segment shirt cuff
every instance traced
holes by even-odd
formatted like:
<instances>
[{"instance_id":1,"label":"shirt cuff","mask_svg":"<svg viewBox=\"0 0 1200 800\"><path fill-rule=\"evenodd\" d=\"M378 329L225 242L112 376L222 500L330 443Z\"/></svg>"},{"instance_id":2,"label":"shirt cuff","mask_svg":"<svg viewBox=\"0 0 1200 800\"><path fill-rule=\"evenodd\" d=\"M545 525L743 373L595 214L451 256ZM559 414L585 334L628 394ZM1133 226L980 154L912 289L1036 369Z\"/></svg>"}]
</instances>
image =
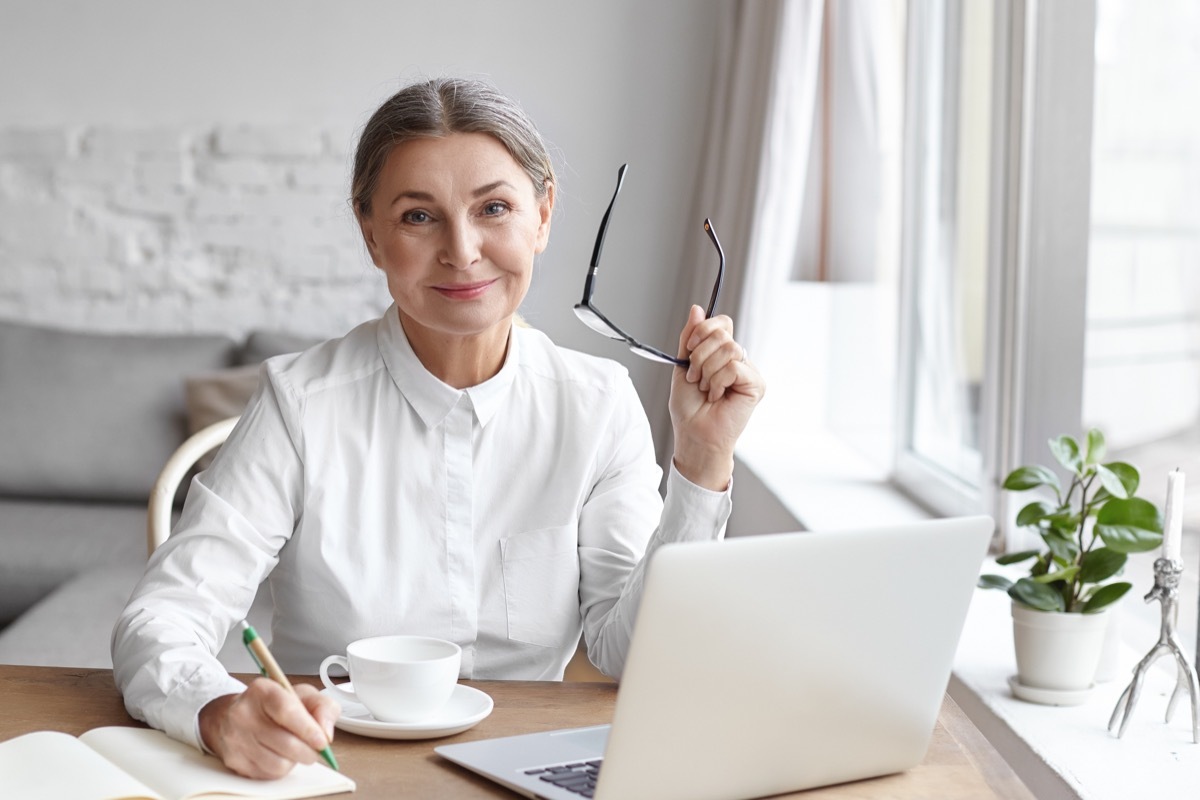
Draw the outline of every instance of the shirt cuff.
<instances>
[{"instance_id":1,"label":"shirt cuff","mask_svg":"<svg viewBox=\"0 0 1200 800\"><path fill-rule=\"evenodd\" d=\"M674 542L719 540L724 537L726 524L732 508L731 497L733 478L726 490L719 492L708 489L693 483L679 473L672 462L668 475L663 517L664 540Z\"/></svg>"},{"instance_id":2,"label":"shirt cuff","mask_svg":"<svg viewBox=\"0 0 1200 800\"><path fill-rule=\"evenodd\" d=\"M202 743L199 726L199 714L203 707L216 698L245 691L247 685L227 674L199 669L186 681L177 686L167 697L163 707L162 721L164 731L173 738L192 745L202 752L211 753Z\"/></svg>"}]
</instances>

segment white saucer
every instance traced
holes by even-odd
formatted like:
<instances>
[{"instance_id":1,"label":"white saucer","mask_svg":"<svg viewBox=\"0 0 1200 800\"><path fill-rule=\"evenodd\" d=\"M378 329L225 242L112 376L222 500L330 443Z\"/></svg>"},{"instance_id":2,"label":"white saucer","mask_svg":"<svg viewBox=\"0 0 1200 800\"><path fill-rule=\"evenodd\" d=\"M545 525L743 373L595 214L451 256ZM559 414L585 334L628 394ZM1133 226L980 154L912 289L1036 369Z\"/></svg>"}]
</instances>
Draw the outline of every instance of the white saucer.
<instances>
[{"instance_id":1,"label":"white saucer","mask_svg":"<svg viewBox=\"0 0 1200 800\"><path fill-rule=\"evenodd\" d=\"M1077 690L1057 690L1034 687L1030 687L1020 683L1017 675L1013 675L1008 678L1008 683L1015 697L1027 701L1046 705L1065 706L1073 706L1082 704L1088 700L1094 688L1094 683L1085 689Z\"/></svg>"},{"instance_id":2,"label":"white saucer","mask_svg":"<svg viewBox=\"0 0 1200 800\"><path fill-rule=\"evenodd\" d=\"M425 739L449 736L469 729L488 716L494 707L492 698L480 690L458 683L446 705L431 718L414 723L393 723L377 720L363 705L342 700L328 689L323 689L321 693L330 696L342 706L342 714L335 724L338 729L365 736L388 739ZM352 683L344 683L342 687L352 689Z\"/></svg>"}]
</instances>

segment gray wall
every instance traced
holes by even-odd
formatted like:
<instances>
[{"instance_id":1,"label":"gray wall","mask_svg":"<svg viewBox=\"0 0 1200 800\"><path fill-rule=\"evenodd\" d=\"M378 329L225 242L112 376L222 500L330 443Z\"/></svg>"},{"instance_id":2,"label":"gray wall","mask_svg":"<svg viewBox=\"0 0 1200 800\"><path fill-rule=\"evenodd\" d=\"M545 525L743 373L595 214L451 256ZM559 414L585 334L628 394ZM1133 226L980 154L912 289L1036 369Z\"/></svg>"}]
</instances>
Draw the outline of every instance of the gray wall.
<instances>
[{"instance_id":1,"label":"gray wall","mask_svg":"<svg viewBox=\"0 0 1200 800\"><path fill-rule=\"evenodd\" d=\"M598 299L609 315L646 339L672 348L681 320L663 318L677 282L681 241L699 230L687 216L694 189L714 64L718 3L674 0L567 3L547 1L431 3L368 0L354 3L268 0L251 4L64 0L51 3L0 2L0 316L106 329L243 331L261 325L334 335L389 301L356 239L345 203L347 165L355 134L377 104L408 79L445 74L487 77L526 106L556 150L561 185L551 244L541 261L524 313L561 344L619 358L631 368L655 427L665 420L665 369L639 360L585 330L572 316L595 231L623 160L632 165L606 248Z\"/></svg>"}]
</instances>

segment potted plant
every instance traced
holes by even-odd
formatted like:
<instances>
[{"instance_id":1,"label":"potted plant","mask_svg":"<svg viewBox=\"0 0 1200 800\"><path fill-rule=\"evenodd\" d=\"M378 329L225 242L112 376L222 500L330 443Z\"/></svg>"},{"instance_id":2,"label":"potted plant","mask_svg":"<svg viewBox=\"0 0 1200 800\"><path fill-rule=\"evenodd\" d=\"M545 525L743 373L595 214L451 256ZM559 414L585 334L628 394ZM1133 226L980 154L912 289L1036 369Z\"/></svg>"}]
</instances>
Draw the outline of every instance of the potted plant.
<instances>
[{"instance_id":1,"label":"potted plant","mask_svg":"<svg viewBox=\"0 0 1200 800\"><path fill-rule=\"evenodd\" d=\"M1149 551L1161 545L1163 521L1160 511L1152 502L1135 496L1141 478L1136 468L1125 462L1102 463L1107 448L1101 431L1092 428L1082 444L1065 434L1049 441L1050 452L1071 477L1065 492L1056 473L1044 465L1023 466L1008 474L1003 484L1004 490L1053 492L1053 500L1041 499L1026 504L1016 515L1016 525L1036 531L1045 548L1012 553L996 559L1001 566L1030 561L1028 576L1014 581L998 574L981 575L980 587L1004 589L1011 598L1018 673L1012 683L1014 692L1027 699L1058 704L1080 702L1094 682L1111 605L1128 592L1132 584L1113 579L1121 573L1130 553Z\"/></svg>"}]
</instances>

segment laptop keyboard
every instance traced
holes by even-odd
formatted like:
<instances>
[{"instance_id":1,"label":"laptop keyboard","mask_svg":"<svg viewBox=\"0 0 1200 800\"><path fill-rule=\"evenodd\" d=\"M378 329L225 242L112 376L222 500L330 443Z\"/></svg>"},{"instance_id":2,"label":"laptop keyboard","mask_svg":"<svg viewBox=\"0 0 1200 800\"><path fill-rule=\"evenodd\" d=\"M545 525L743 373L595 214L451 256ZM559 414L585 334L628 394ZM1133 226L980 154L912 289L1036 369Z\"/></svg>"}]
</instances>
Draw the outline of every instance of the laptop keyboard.
<instances>
[{"instance_id":1,"label":"laptop keyboard","mask_svg":"<svg viewBox=\"0 0 1200 800\"><path fill-rule=\"evenodd\" d=\"M580 762L573 762L560 765L543 767L525 770L524 775L538 776L541 780L578 794L586 798L593 798L602 761L602 759L597 759Z\"/></svg>"}]
</instances>

